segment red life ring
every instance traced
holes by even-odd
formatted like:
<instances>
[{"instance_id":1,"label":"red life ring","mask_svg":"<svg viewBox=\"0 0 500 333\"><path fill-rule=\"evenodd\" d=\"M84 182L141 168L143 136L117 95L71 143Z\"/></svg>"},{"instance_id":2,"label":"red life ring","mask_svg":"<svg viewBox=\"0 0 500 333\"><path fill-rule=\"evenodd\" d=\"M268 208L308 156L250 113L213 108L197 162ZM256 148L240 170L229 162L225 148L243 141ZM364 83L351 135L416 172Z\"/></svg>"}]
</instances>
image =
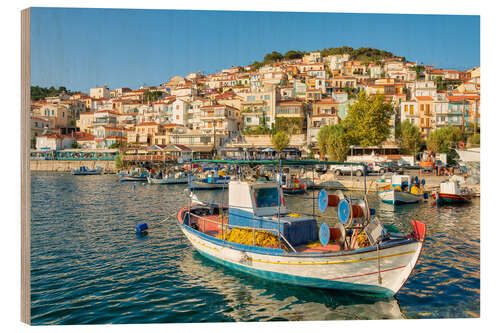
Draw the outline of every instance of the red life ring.
<instances>
[{"instance_id":1,"label":"red life ring","mask_svg":"<svg viewBox=\"0 0 500 333\"><path fill-rule=\"evenodd\" d=\"M464 142L460 142L459 144L459 148L461 149L465 148L465 146Z\"/></svg>"}]
</instances>

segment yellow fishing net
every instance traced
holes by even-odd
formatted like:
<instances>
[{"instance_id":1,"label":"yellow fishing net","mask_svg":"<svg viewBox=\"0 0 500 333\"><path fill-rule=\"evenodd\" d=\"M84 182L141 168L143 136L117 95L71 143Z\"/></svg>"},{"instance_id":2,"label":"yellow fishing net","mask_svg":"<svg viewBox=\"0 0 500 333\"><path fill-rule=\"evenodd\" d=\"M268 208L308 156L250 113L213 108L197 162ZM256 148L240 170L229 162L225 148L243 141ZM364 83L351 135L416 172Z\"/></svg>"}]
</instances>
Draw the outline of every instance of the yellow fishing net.
<instances>
[{"instance_id":1,"label":"yellow fishing net","mask_svg":"<svg viewBox=\"0 0 500 333\"><path fill-rule=\"evenodd\" d=\"M248 229L232 228L226 235L226 240L232 242L247 245L254 245L253 240L253 231ZM279 244L278 237L270 232L259 231L255 231L255 246L265 247L278 248Z\"/></svg>"},{"instance_id":2,"label":"yellow fishing net","mask_svg":"<svg viewBox=\"0 0 500 333\"><path fill-rule=\"evenodd\" d=\"M411 189L411 193L414 194L420 194L421 192L419 188L417 186L413 185Z\"/></svg>"},{"instance_id":3,"label":"yellow fishing net","mask_svg":"<svg viewBox=\"0 0 500 333\"><path fill-rule=\"evenodd\" d=\"M367 247L371 245L369 240L365 232L364 231L360 233L357 238L357 243L359 248Z\"/></svg>"}]
</instances>

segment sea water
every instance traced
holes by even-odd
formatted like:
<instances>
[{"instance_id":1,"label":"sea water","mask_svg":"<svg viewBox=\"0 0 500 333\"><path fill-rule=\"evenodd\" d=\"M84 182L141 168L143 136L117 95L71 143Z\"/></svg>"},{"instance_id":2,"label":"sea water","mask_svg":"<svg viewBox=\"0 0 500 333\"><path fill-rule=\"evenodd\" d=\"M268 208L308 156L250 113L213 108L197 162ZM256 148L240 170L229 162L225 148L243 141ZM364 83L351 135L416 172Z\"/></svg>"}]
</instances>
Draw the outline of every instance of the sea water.
<instances>
[{"instance_id":1,"label":"sea water","mask_svg":"<svg viewBox=\"0 0 500 333\"><path fill-rule=\"evenodd\" d=\"M33 324L88 324L300 320L379 319L392 318L449 318L478 316L480 308L480 273L479 250L480 240L479 199L474 199L472 204L458 207L433 207L427 203L394 207L380 202L375 194L368 196L369 203L383 223L396 225L401 231L411 231L410 219L415 219L427 223L428 233L422 255L410 278L395 297L383 298L357 293L299 287L267 281L236 272L205 259L193 249L176 224L175 212L188 202L183 192L185 185L150 185L138 182L133 183L119 182L117 175L80 176L58 173L32 173L31 270L31 315ZM302 195L285 197L290 210L313 213L312 191ZM214 201L227 200L227 191L198 192L200 198ZM135 225L148 223L147 232L136 234ZM326 215L337 216L330 207ZM350 193L358 198L360 193Z\"/></svg>"}]
</instances>

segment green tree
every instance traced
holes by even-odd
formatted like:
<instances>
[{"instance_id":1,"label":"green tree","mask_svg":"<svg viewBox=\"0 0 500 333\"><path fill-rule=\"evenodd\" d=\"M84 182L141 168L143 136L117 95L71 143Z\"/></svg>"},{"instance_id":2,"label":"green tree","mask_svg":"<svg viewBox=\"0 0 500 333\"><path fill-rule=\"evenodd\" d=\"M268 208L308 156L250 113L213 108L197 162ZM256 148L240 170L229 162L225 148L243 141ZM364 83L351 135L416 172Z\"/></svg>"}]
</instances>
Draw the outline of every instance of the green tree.
<instances>
[{"instance_id":1,"label":"green tree","mask_svg":"<svg viewBox=\"0 0 500 333\"><path fill-rule=\"evenodd\" d=\"M473 135L469 138L469 144L474 145L478 145L476 146L480 145L480 135L481 134L477 133Z\"/></svg>"},{"instance_id":2,"label":"green tree","mask_svg":"<svg viewBox=\"0 0 500 333\"><path fill-rule=\"evenodd\" d=\"M349 151L350 145L350 140L344 128L341 124L325 126L328 127L326 139L326 149L329 161L334 161L343 162L347 157Z\"/></svg>"},{"instance_id":3,"label":"green tree","mask_svg":"<svg viewBox=\"0 0 500 333\"><path fill-rule=\"evenodd\" d=\"M279 154L288 146L289 142L289 136L286 132L280 131L275 134L272 138L272 143L274 148Z\"/></svg>"},{"instance_id":4,"label":"green tree","mask_svg":"<svg viewBox=\"0 0 500 333\"><path fill-rule=\"evenodd\" d=\"M286 132L290 135L296 134L300 134L302 131L303 118L300 118L277 117L276 118L276 131L280 132L281 131Z\"/></svg>"},{"instance_id":5,"label":"green tree","mask_svg":"<svg viewBox=\"0 0 500 333\"><path fill-rule=\"evenodd\" d=\"M289 60L298 59L302 58L303 54L304 53L300 51L290 50L285 53L284 57Z\"/></svg>"},{"instance_id":6,"label":"green tree","mask_svg":"<svg viewBox=\"0 0 500 333\"><path fill-rule=\"evenodd\" d=\"M344 161L346 158L349 151L350 143L350 136L346 133L346 129L340 124L335 125L328 125L321 127L321 128L318 134L318 145L320 152L322 156L328 155L328 158L332 161Z\"/></svg>"},{"instance_id":7,"label":"green tree","mask_svg":"<svg viewBox=\"0 0 500 333\"><path fill-rule=\"evenodd\" d=\"M255 62L251 64L251 69L252 71L256 71L257 70L265 65L263 62L253 61Z\"/></svg>"},{"instance_id":8,"label":"green tree","mask_svg":"<svg viewBox=\"0 0 500 333\"><path fill-rule=\"evenodd\" d=\"M118 171L119 170L123 168L123 163L122 159L121 154L117 154L114 161L115 163L115 167Z\"/></svg>"},{"instance_id":9,"label":"green tree","mask_svg":"<svg viewBox=\"0 0 500 333\"><path fill-rule=\"evenodd\" d=\"M348 107L348 114L344 121L344 127L353 144L359 144L363 147L374 146L378 146L387 139L390 132L390 127L389 123L392 115L394 114L394 110L391 104L385 102L383 95L371 96L367 96L363 91L359 93L358 101Z\"/></svg>"},{"instance_id":10,"label":"green tree","mask_svg":"<svg viewBox=\"0 0 500 333\"><path fill-rule=\"evenodd\" d=\"M451 150L451 144L455 143L455 144L463 140L463 134L459 127L449 126L442 128L430 132L427 141L426 140L427 149L433 152L438 153L449 153Z\"/></svg>"},{"instance_id":11,"label":"green tree","mask_svg":"<svg viewBox=\"0 0 500 333\"><path fill-rule=\"evenodd\" d=\"M401 146L405 152L410 153L415 156L420 148L422 143L422 135L418 127L412 124L407 120L398 126L397 132L397 136Z\"/></svg>"},{"instance_id":12,"label":"green tree","mask_svg":"<svg viewBox=\"0 0 500 333\"><path fill-rule=\"evenodd\" d=\"M148 91L144 93L144 100L148 102L154 102L160 99L163 95L164 94L160 91Z\"/></svg>"},{"instance_id":13,"label":"green tree","mask_svg":"<svg viewBox=\"0 0 500 333\"><path fill-rule=\"evenodd\" d=\"M265 55L264 59L264 63L269 63L282 60L284 58L282 54L276 51L272 51L274 52Z\"/></svg>"}]
</instances>

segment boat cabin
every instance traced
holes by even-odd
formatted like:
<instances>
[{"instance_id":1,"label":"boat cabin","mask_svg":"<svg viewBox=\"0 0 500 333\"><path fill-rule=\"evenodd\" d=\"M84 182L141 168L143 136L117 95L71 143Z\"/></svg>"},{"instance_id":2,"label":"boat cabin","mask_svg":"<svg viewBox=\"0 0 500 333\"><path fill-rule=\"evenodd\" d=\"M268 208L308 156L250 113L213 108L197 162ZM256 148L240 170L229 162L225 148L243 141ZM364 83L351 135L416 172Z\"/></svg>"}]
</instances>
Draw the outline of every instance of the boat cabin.
<instances>
[{"instance_id":1,"label":"boat cabin","mask_svg":"<svg viewBox=\"0 0 500 333\"><path fill-rule=\"evenodd\" d=\"M285 204L283 193L276 182L263 182L231 181L229 184L229 223L231 227L255 228L283 235L292 246L302 245L311 242L317 241L318 237L316 220L306 217L302 217L297 214L289 214Z\"/></svg>"},{"instance_id":2,"label":"boat cabin","mask_svg":"<svg viewBox=\"0 0 500 333\"><path fill-rule=\"evenodd\" d=\"M407 186L411 183L411 179L409 175L392 175L391 181L392 187L398 186L402 187Z\"/></svg>"},{"instance_id":3,"label":"boat cabin","mask_svg":"<svg viewBox=\"0 0 500 333\"><path fill-rule=\"evenodd\" d=\"M461 193L461 191L458 182L454 181L449 181L447 182L442 182L440 185L440 193L449 194L453 194L460 195Z\"/></svg>"}]
</instances>

